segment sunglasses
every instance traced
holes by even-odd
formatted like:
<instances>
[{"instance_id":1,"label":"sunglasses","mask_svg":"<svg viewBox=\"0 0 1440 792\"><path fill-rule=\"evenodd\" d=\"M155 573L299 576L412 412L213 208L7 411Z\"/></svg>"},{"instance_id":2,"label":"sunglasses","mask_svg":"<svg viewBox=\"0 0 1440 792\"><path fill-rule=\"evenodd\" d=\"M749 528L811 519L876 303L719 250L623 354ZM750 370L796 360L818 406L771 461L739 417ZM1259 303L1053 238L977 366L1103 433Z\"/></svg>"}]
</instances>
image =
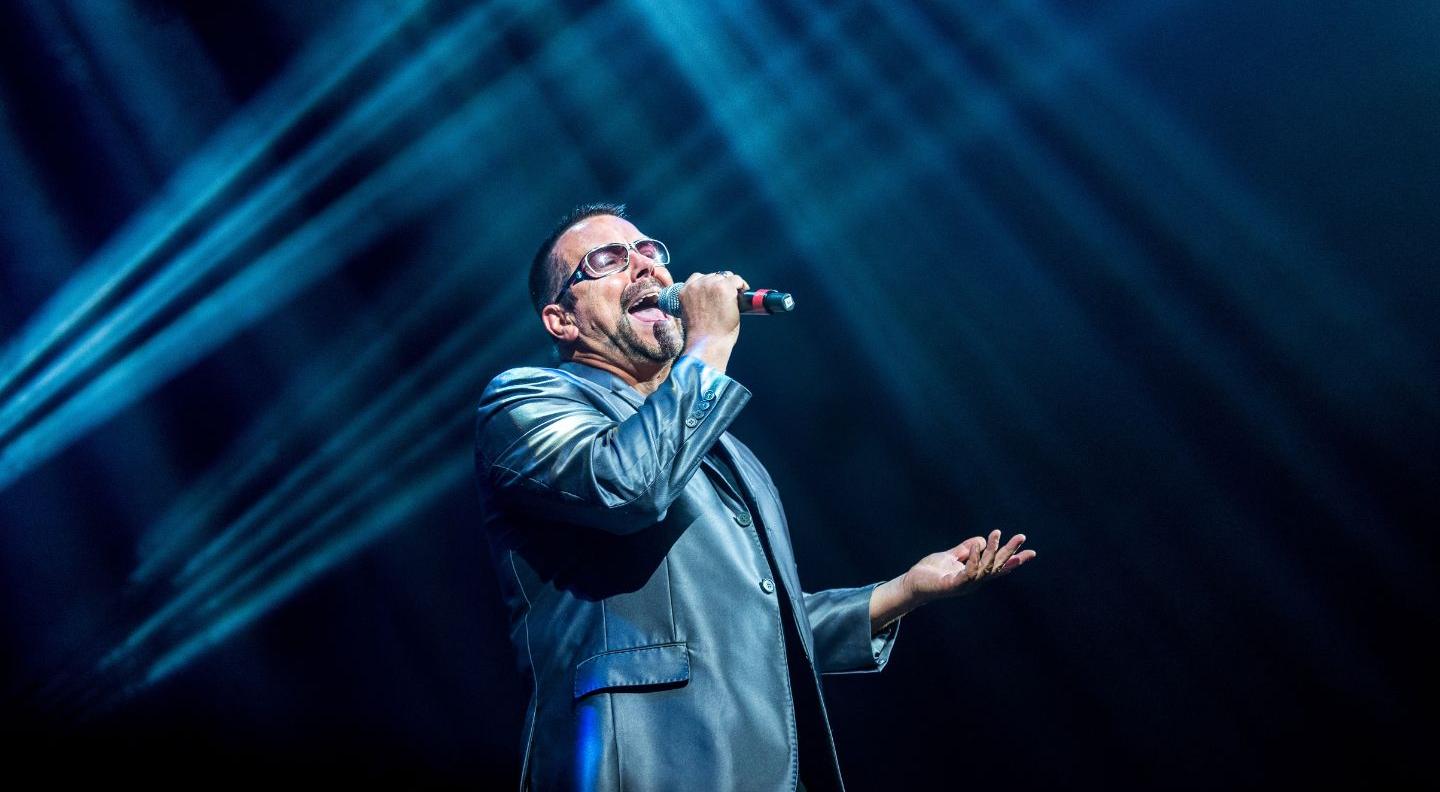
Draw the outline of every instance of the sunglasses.
<instances>
[{"instance_id":1,"label":"sunglasses","mask_svg":"<svg viewBox=\"0 0 1440 792\"><path fill-rule=\"evenodd\" d=\"M586 278L599 279L624 269L629 265L631 250L654 262L656 266L668 266L670 259L669 251L662 242L652 239L642 239L632 243L613 243L596 247L583 256L572 274L568 277L552 302L558 302L567 289Z\"/></svg>"}]
</instances>

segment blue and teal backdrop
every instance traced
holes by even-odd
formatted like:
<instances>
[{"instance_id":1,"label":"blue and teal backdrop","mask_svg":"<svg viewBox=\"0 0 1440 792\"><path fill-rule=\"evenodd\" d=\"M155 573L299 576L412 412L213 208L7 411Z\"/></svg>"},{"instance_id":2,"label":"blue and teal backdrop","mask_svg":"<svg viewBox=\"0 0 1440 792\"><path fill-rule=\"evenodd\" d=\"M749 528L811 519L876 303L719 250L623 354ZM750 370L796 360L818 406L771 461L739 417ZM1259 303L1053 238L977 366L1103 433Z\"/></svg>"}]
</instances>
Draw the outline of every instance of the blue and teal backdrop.
<instances>
[{"instance_id":1,"label":"blue and teal backdrop","mask_svg":"<svg viewBox=\"0 0 1440 792\"><path fill-rule=\"evenodd\" d=\"M730 373L756 394L733 430L767 463L786 500L803 577L810 589L885 580L926 554L993 528L1027 533L1037 562L979 594L912 613L885 673L829 679L826 694L852 788L1230 787L1361 774L1374 783L1427 773L1437 620L1440 249L1440 16L1434 3L979 0L972 2L553 2L14 0L0 8L0 619L7 755L61 773L190 786L311 771L392 786L509 785L517 774L524 701L471 489L470 410L491 375L550 355L524 290L528 259L553 219L578 201L625 200L641 228L671 245L676 275L727 268L797 296L795 315L746 321Z\"/></svg>"}]
</instances>

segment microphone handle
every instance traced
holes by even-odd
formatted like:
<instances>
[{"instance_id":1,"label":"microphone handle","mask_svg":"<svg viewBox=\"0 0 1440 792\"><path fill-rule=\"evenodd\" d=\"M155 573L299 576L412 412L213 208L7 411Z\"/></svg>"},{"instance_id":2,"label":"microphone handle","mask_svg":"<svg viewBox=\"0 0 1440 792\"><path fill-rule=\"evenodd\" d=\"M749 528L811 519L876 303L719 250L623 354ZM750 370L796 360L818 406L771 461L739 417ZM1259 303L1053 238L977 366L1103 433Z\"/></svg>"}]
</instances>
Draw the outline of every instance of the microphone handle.
<instances>
[{"instance_id":1,"label":"microphone handle","mask_svg":"<svg viewBox=\"0 0 1440 792\"><path fill-rule=\"evenodd\" d=\"M769 289L743 290L738 296L740 313L751 313L766 314L787 313L794 310L795 302L791 294Z\"/></svg>"}]
</instances>

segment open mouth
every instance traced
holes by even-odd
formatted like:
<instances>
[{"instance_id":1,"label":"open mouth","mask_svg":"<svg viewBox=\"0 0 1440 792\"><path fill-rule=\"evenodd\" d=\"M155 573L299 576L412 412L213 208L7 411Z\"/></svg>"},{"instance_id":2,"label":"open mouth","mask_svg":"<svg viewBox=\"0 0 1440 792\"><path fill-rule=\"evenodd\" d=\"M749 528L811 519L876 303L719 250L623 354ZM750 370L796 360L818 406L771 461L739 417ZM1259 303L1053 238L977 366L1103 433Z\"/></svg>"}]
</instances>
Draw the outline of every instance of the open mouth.
<instances>
[{"instance_id":1,"label":"open mouth","mask_svg":"<svg viewBox=\"0 0 1440 792\"><path fill-rule=\"evenodd\" d=\"M635 301L628 309L629 314L642 322L651 323L661 321L667 318L666 314L658 308L658 293L653 292L643 296Z\"/></svg>"}]
</instances>

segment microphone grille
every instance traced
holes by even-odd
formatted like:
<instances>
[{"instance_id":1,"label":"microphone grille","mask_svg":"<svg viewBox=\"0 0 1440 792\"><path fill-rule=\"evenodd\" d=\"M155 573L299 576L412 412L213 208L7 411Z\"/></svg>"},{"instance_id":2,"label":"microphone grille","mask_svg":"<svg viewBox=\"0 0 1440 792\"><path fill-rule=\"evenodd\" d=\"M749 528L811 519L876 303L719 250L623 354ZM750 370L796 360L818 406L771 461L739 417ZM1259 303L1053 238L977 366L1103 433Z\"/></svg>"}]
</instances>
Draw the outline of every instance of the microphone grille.
<instances>
[{"instance_id":1,"label":"microphone grille","mask_svg":"<svg viewBox=\"0 0 1440 792\"><path fill-rule=\"evenodd\" d=\"M681 306L679 295L685 284L681 283L672 285L663 289L658 296L658 307L667 314L678 317L681 315Z\"/></svg>"}]
</instances>

